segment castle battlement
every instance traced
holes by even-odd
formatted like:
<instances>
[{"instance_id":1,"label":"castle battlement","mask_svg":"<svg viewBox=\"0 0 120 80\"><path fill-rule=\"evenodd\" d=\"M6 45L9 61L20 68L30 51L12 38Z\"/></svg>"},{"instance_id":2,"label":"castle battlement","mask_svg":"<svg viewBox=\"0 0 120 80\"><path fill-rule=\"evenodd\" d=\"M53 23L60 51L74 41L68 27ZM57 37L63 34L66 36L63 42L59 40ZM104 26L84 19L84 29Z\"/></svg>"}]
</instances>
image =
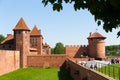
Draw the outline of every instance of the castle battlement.
<instances>
[{"instance_id":1,"label":"castle battlement","mask_svg":"<svg viewBox=\"0 0 120 80\"><path fill-rule=\"evenodd\" d=\"M88 47L88 45L67 45L64 47L70 47L74 48L79 47Z\"/></svg>"}]
</instances>

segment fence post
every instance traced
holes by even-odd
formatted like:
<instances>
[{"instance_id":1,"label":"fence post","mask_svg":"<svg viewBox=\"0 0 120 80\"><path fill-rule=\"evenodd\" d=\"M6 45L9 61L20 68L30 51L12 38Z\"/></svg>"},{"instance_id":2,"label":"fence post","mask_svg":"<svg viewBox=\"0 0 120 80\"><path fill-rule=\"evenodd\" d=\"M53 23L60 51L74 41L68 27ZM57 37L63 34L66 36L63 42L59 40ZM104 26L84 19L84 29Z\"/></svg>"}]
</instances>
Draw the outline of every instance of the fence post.
<instances>
[{"instance_id":1,"label":"fence post","mask_svg":"<svg viewBox=\"0 0 120 80\"><path fill-rule=\"evenodd\" d=\"M118 73L120 74L120 73L120 66L118 71L119 71ZM120 75L119 76L119 80L120 80Z\"/></svg>"},{"instance_id":2,"label":"fence post","mask_svg":"<svg viewBox=\"0 0 120 80\"><path fill-rule=\"evenodd\" d=\"M114 67L115 66L111 66L113 67L113 78L115 79Z\"/></svg>"},{"instance_id":3,"label":"fence post","mask_svg":"<svg viewBox=\"0 0 120 80\"><path fill-rule=\"evenodd\" d=\"M100 62L99 65L99 72L101 72Z\"/></svg>"},{"instance_id":4,"label":"fence post","mask_svg":"<svg viewBox=\"0 0 120 80\"><path fill-rule=\"evenodd\" d=\"M108 65L109 77L110 75L110 65Z\"/></svg>"},{"instance_id":5,"label":"fence post","mask_svg":"<svg viewBox=\"0 0 120 80\"><path fill-rule=\"evenodd\" d=\"M106 65L105 67L105 75L106 73Z\"/></svg>"},{"instance_id":6,"label":"fence post","mask_svg":"<svg viewBox=\"0 0 120 80\"><path fill-rule=\"evenodd\" d=\"M101 72L104 73L104 68L101 68ZM103 63L100 64L103 66Z\"/></svg>"}]
</instances>

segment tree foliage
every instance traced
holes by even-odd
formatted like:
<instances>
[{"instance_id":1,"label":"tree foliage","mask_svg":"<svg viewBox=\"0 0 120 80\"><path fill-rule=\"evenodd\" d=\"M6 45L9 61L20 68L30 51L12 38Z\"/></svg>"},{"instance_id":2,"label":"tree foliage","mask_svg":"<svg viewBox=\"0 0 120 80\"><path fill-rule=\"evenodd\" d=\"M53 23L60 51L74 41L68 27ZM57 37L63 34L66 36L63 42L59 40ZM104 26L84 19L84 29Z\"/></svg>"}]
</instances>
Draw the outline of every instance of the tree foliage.
<instances>
[{"instance_id":1,"label":"tree foliage","mask_svg":"<svg viewBox=\"0 0 120 80\"><path fill-rule=\"evenodd\" d=\"M1 33L0 36L0 44L5 38Z\"/></svg>"},{"instance_id":2,"label":"tree foliage","mask_svg":"<svg viewBox=\"0 0 120 80\"><path fill-rule=\"evenodd\" d=\"M120 0L42 0L42 2L44 5L45 7L48 3L52 4L53 8L53 10L55 10L59 11L63 9L63 4L64 2L67 3L71 4L72 3L75 10L76 11L82 9L87 9L93 16L94 14L94 18L98 25L101 25L101 22L103 22L103 29L107 32L112 32L113 27L114 29L118 29L116 28L120 27ZM119 36L120 36L120 31L116 34Z\"/></svg>"},{"instance_id":3,"label":"tree foliage","mask_svg":"<svg viewBox=\"0 0 120 80\"><path fill-rule=\"evenodd\" d=\"M51 48L51 54L54 54L54 48Z\"/></svg>"},{"instance_id":4,"label":"tree foliage","mask_svg":"<svg viewBox=\"0 0 120 80\"><path fill-rule=\"evenodd\" d=\"M56 45L54 49L54 54L64 54L65 53L64 49L64 45L60 42L56 43Z\"/></svg>"},{"instance_id":5,"label":"tree foliage","mask_svg":"<svg viewBox=\"0 0 120 80\"><path fill-rule=\"evenodd\" d=\"M120 45L109 45L111 46L106 46L106 53L113 54L119 53L120 55Z\"/></svg>"}]
</instances>

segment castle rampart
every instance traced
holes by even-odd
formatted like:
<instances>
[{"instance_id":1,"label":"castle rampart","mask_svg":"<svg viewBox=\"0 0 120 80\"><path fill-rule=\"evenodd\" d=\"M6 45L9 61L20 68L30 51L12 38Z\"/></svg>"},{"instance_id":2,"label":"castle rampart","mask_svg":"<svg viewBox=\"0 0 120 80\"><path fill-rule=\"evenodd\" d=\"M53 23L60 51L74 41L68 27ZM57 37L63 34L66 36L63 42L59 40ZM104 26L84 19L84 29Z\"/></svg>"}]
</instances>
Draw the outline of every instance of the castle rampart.
<instances>
[{"instance_id":1,"label":"castle rampart","mask_svg":"<svg viewBox=\"0 0 120 80\"><path fill-rule=\"evenodd\" d=\"M100 73L101 72L98 72L95 70L90 69L80 65L73 61L69 59L67 59L66 62L66 68L68 72L71 76L73 79L74 80L114 80L114 79L109 77L105 75Z\"/></svg>"},{"instance_id":2,"label":"castle rampart","mask_svg":"<svg viewBox=\"0 0 120 80\"><path fill-rule=\"evenodd\" d=\"M62 66L67 57L65 54L53 54L51 55L28 55L27 58L27 63L28 67L58 67Z\"/></svg>"},{"instance_id":3,"label":"castle rampart","mask_svg":"<svg viewBox=\"0 0 120 80\"><path fill-rule=\"evenodd\" d=\"M66 53L68 57L75 58L79 58L85 56L86 56L87 52L87 48L88 50L87 45L66 45L65 48L65 52L66 50L65 54Z\"/></svg>"},{"instance_id":4,"label":"castle rampart","mask_svg":"<svg viewBox=\"0 0 120 80\"><path fill-rule=\"evenodd\" d=\"M20 68L20 55L19 51L11 50L0 50L0 75L13 71L19 68Z\"/></svg>"}]
</instances>

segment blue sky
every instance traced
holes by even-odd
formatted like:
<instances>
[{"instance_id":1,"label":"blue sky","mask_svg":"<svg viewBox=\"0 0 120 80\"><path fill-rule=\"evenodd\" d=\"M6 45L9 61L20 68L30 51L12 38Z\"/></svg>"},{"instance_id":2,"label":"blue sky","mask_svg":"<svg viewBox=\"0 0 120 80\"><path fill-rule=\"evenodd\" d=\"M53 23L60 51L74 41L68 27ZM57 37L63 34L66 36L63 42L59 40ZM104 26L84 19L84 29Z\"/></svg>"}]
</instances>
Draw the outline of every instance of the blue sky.
<instances>
[{"instance_id":1,"label":"blue sky","mask_svg":"<svg viewBox=\"0 0 120 80\"><path fill-rule=\"evenodd\" d=\"M0 0L0 34L4 34L2 35L6 36L6 34L13 34L13 32L12 30L15 26L21 17L23 17L26 23L29 27L31 30L35 24L38 28L42 30L42 34L44 37L44 42L47 42L52 47L54 47L57 42L61 42L65 45L87 45L88 43L87 39L86 39L89 35L90 32L95 32L97 28L98 30L98 32L107 37L106 41L106 45L111 45L120 44L120 38L117 38L117 31L120 30L120 28L116 30L112 30L114 31L110 33L106 33L102 28L102 26L100 26L98 27L94 20L94 16L93 16L86 10L74 11L73 6L73 5L68 4L64 4L64 9L60 12L53 11L51 5L49 5L45 7L44 6L41 2L41 0Z\"/></svg>"}]
</instances>

